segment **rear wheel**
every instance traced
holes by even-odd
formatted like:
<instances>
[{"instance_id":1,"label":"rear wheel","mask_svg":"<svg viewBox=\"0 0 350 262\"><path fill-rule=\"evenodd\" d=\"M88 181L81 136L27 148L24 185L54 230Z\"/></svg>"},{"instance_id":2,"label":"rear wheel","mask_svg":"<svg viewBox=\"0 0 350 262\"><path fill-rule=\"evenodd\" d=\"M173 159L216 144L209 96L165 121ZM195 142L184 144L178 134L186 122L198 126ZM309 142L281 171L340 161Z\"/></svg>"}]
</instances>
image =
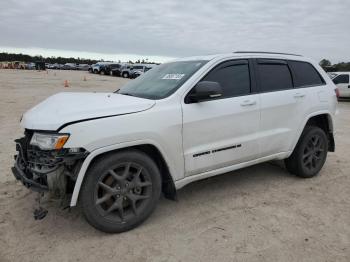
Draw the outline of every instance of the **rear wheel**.
<instances>
[{"instance_id":1,"label":"rear wheel","mask_svg":"<svg viewBox=\"0 0 350 262\"><path fill-rule=\"evenodd\" d=\"M129 78L129 73L125 72L122 74L123 78Z\"/></svg>"},{"instance_id":2,"label":"rear wheel","mask_svg":"<svg viewBox=\"0 0 350 262\"><path fill-rule=\"evenodd\" d=\"M102 231L111 233L122 232L132 229L146 220L155 208L161 192L161 179L159 170L153 160L143 153L138 151L133 150L131 151L126 151L104 157L92 166L86 175L86 179L82 188L81 197L84 215L89 223L96 228Z\"/></svg>"},{"instance_id":3,"label":"rear wheel","mask_svg":"<svg viewBox=\"0 0 350 262\"><path fill-rule=\"evenodd\" d=\"M309 178L317 175L323 166L326 160L328 149L328 141L327 136L324 131L320 128L315 126L306 126L299 140L297 145L292 154L289 158L285 160L286 167L289 172L303 178Z\"/></svg>"}]
</instances>

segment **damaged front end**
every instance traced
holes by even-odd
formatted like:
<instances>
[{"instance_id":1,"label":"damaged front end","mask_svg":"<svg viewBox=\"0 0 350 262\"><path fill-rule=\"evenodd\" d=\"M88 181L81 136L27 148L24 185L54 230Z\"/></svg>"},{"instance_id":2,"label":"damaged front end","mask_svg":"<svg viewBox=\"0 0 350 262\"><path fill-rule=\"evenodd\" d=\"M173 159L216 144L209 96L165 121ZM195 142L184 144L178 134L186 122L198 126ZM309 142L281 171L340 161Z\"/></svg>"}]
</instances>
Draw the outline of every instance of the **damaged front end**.
<instances>
[{"instance_id":1,"label":"damaged front end","mask_svg":"<svg viewBox=\"0 0 350 262\"><path fill-rule=\"evenodd\" d=\"M46 213L40 206L40 200L44 193L49 193L50 198L60 199L63 203L65 199L73 190L77 175L84 160L88 154L86 150L79 148L70 149L66 148L54 149L46 149L44 150L38 146L31 143L34 132L26 129L24 137L15 140L16 144L17 155L15 155L15 163L11 170L18 181L19 180L28 188L39 193L38 199L39 207L34 213L35 218L38 219L45 217Z\"/></svg>"}]
</instances>

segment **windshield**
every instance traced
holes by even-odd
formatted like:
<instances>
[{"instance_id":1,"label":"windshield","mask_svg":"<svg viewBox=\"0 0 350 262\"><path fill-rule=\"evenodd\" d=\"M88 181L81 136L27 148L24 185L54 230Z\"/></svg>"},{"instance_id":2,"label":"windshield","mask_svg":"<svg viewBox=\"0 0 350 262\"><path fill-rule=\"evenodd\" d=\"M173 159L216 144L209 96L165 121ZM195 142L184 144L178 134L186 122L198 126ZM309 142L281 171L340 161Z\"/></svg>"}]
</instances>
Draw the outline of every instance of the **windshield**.
<instances>
[{"instance_id":1,"label":"windshield","mask_svg":"<svg viewBox=\"0 0 350 262\"><path fill-rule=\"evenodd\" d=\"M161 99L166 97L170 95L175 92L178 88L208 61L198 61L183 61L173 62L162 64L148 71L144 74L136 79L129 82L125 85L117 92L121 94L129 95L143 98L152 99Z\"/></svg>"}]
</instances>

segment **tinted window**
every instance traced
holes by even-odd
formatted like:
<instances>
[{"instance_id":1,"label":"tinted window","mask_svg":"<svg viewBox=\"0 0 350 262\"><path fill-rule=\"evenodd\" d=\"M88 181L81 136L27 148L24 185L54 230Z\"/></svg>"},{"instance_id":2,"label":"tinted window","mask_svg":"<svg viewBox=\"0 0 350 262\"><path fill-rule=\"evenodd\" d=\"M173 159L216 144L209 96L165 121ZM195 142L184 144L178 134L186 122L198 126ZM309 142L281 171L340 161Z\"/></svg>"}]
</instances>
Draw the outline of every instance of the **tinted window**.
<instances>
[{"instance_id":1,"label":"tinted window","mask_svg":"<svg viewBox=\"0 0 350 262\"><path fill-rule=\"evenodd\" d=\"M277 91L278 90L292 89L293 88L291 76L289 69L287 65L288 64L281 64L265 63L267 64L262 63L258 63L258 70L260 78L260 84L261 92Z\"/></svg>"},{"instance_id":2,"label":"tinted window","mask_svg":"<svg viewBox=\"0 0 350 262\"><path fill-rule=\"evenodd\" d=\"M322 85L324 82L314 67L310 64L305 62L295 61L289 61L288 63L293 73L294 86L297 87L307 86L318 85Z\"/></svg>"},{"instance_id":3,"label":"tinted window","mask_svg":"<svg viewBox=\"0 0 350 262\"><path fill-rule=\"evenodd\" d=\"M345 74L340 74L342 75L339 75L333 79L333 82L336 84L340 84L342 83L349 84L349 75Z\"/></svg>"},{"instance_id":4,"label":"tinted window","mask_svg":"<svg viewBox=\"0 0 350 262\"><path fill-rule=\"evenodd\" d=\"M214 69L201 81L212 81L220 83L223 90L223 97L231 97L236 96L245 95L250 93L250 81L249 68L248 64L240 64L236 62L227 62Z\"/></svg>"}]
</instances>

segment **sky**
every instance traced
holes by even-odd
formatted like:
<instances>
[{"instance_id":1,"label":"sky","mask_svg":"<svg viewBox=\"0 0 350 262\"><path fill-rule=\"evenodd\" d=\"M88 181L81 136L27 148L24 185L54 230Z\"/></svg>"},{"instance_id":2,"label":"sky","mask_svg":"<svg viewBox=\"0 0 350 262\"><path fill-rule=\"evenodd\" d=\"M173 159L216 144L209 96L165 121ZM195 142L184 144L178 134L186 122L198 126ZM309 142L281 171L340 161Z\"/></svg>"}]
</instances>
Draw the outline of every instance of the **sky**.
<instances>
[{"instance_id":1,"label":"sky","mask_svg":"<svg viewBox=\"0 0 350 262\"><path fill-rule=\"evenodd\" d=\"M197 55L233 52L238 50L249 51L268 51L296 53L310 57L318 61L326 57L333 62L350 61L350 0L242 0L218 0L212 1L184 0L121 1L115 0L93 1L77 0L73 1L63 0L1 0L0 5L0 51L31 54L32 55L81 57L85 58L126 61L147 58L151 61L164 62L174 58Z\"/></svg>"}]
</instances>

